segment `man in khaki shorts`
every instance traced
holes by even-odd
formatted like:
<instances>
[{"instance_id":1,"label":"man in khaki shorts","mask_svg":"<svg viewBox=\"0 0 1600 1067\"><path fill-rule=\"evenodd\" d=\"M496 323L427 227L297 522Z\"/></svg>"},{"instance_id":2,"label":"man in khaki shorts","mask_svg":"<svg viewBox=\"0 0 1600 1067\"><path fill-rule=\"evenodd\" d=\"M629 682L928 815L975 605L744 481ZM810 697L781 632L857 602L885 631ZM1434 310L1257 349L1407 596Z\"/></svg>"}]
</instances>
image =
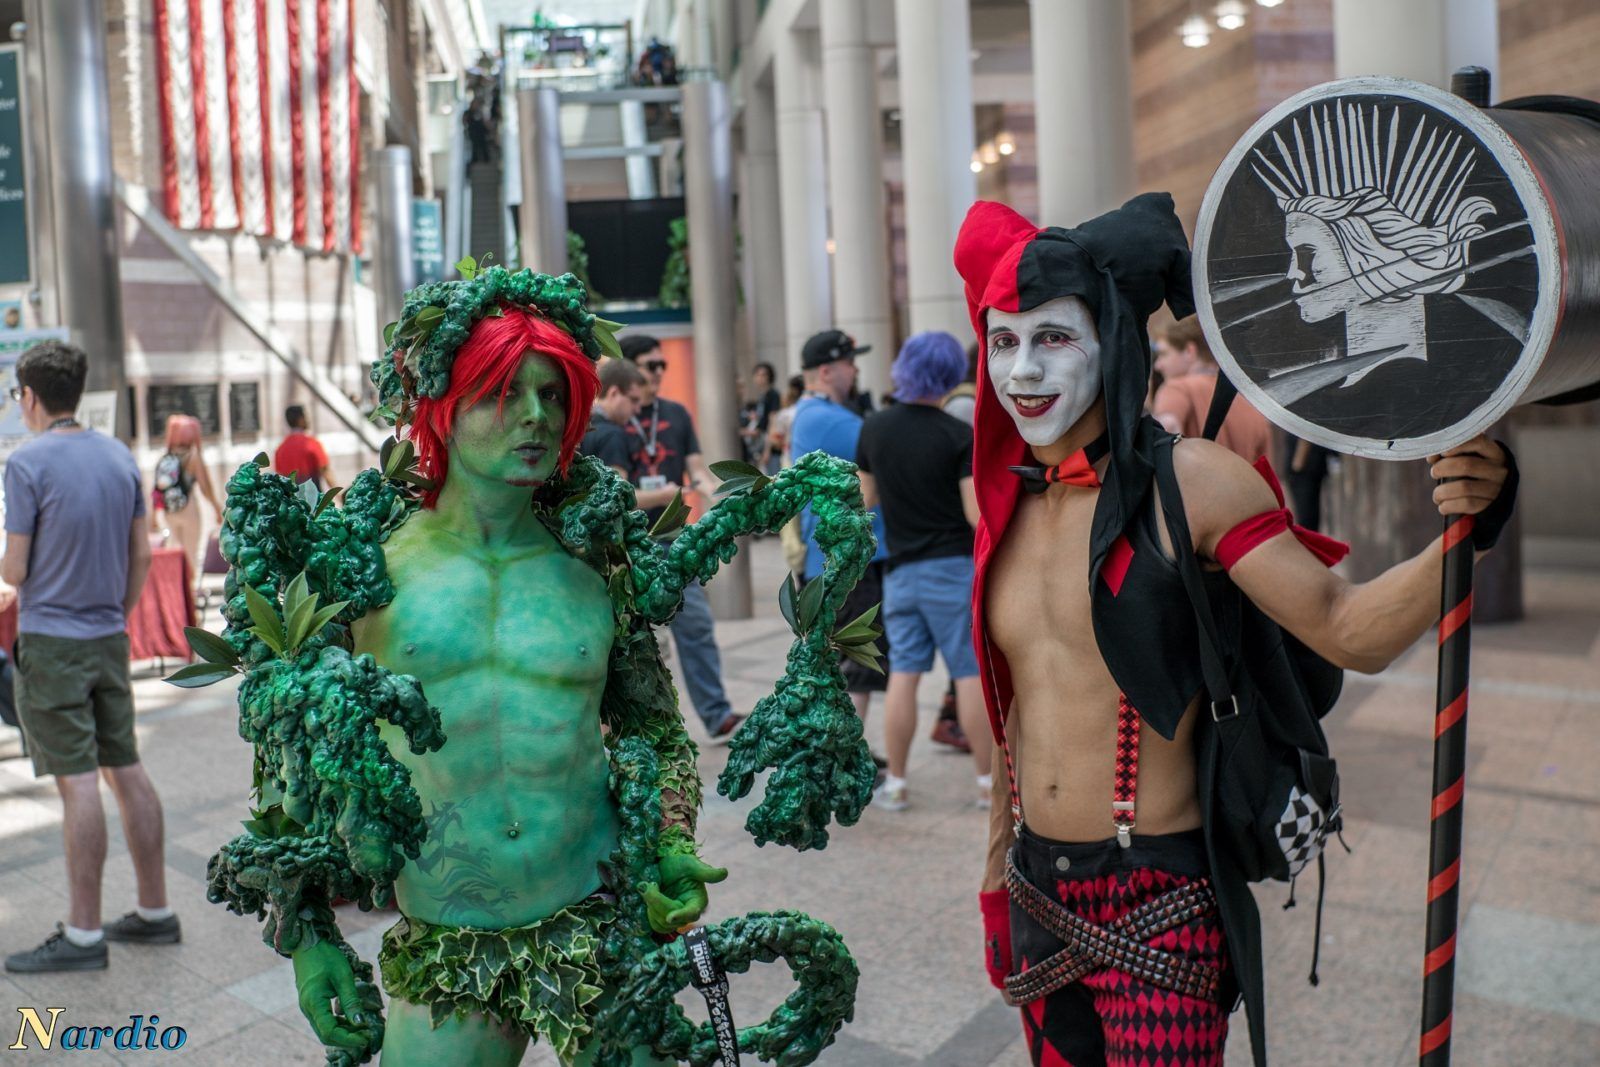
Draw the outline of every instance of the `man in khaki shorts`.
<instances>
[{"instance_id":1,"label":"man in khaki shorts","mask_svg":"<svg viewBox=\"0 0 1600 1067\"><path fill-rule=\"evenodd\" d=\"M37 947L5 958L6 971L27 972L104 969L108 963L106 940L165 943L180 941L180 926L165 897L162 806L137 755L125 620L143 586L150 559L139 470L125 445L83 426L74 418L87 374L87 357L79 348L53 341L34 346L18 359L14 395L33 438L12 454L4 473L6 546L0 576L20 597L19 635L16 648L16 700L20 721L37 776L54 775L62 801L69 898L68 922ZM100 893L108 837L98 786L102 774L116 797L137 876L138 908L102 929Z\"/></svg>"}]
</instances>

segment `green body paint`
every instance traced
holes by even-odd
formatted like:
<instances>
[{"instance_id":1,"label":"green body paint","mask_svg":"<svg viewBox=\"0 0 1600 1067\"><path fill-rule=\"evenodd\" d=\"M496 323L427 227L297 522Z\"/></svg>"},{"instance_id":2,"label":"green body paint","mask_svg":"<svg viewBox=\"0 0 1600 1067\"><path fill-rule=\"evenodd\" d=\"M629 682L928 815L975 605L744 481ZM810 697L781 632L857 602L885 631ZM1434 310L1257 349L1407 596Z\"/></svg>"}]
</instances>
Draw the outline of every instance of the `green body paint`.
<instances>
[{"instance_id":1,"label":"green body paint","mask_svg":"<svg viewBox=\"0 0 1600 1067\"><path fill-rule=\"evenodd\" d=\"M256 748L255 819L211 860L207 895L237 912L265 917L264 939L294 961L302 1005L336 1067L364 1061L381 1049L397 1063L436 1062L446 1049L514 1063L529 1028L487 1024L463 986L425 1012L402 1006L387 1040L373 972L340 937L329 902L339 896L369 907L397 897L403 914L427 924L517 932L607 889L617 900L590 938L521 941L530 968L606 991L581 1012L546 1004L538 982L487 992L486 1011L530 1010L561 1055L601 1067L653 1062L640 1048L704 1064L714 1046L671 1002L687 977L681 943L658 944L651 935L697 919L720 872L693 855L700 784L670 678L650 627L669 622L689 581L710 579L743 535L775 530L810 502L828 565L823 581L802 594L786 674L736 736L719 790L737 800L769 769L767 792L746 823L758 840L822 848L830 820L853 824L870 794L873 767L836 664L836 648L862 648L857 626L842 630L835 613L874 549L852 466L816 454L770 481L752 470L725 473L731 493L668 546L652 539L629 486L597 461L580 458L561 476L553 459L567 412L549 363L528 359L507 396L460 411L437 509L421 511L405 454L357 477L340 509L251 464L231 478L222 552L229 561L226 648L195 646L219 674L242 672L240 732ZM741 1031L741 1047L782 1064L809 1064L851 1014L857 971L834 931L807 916L782 912L723 921L710 932L729 971L785 956L801 985L767 1022ZM487 982L492 942L481 942L446 982ZM433 341L459 317L455 309L434 323ZM484 289L524 284L491 272ZM434 950L444 958L456 952L446 930ZM438 379L440 364L423 361L417 373Z\"/></svg>"}]
</instances>

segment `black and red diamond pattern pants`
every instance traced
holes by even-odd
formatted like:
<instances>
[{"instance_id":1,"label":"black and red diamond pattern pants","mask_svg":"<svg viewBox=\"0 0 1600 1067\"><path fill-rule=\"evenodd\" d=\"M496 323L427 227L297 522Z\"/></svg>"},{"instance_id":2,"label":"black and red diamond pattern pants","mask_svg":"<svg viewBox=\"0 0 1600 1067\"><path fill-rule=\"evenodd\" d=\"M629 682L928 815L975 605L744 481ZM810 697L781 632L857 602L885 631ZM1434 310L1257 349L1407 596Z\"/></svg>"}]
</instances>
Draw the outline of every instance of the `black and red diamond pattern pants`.
<instances>
[{"instance_id":1,"label":"black and red diamond pattern pants","mask_svg":"<svg viewBox=\"0 0 1600 1067\"><path fill-rule=\"evenodd\" d=\"M1098 968L1080 980L1022 1006L1023 1025L1034 1067L1221 1067L1228 1026L1229 981L1219 1002L1183 995L1109 968ZM1038 837L1024 828L1012 856L1024 879L1086 921L1105 927L1139 906L1205 875L1208 870L1201 831L1133 837L1131 848L1120 848L1114 838L1086 844L1061 843ZM1150 947L1227 971L1227 953L1221 921L1214 910L1154 937ZM1013 958L1020 973L1064 948L1058 937L1042 928L1013 901L1011 912Z\"/></svg>"}]
</instances>

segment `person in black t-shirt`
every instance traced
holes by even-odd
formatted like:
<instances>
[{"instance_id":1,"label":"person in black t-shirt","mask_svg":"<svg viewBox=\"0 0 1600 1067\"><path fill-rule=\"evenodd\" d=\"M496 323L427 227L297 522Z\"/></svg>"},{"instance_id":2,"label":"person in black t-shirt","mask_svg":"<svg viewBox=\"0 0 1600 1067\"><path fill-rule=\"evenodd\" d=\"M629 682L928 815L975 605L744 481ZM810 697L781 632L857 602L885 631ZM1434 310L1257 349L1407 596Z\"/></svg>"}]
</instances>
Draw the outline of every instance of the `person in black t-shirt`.
<instances>
[{"instance_id":1,"label":"person in black t-shirt","mask_svg":"<svg viewBox=\"0 0 1600 1067\"><path fill-rule=\"evenodd\" d=\"M637 504L655 521L686 482L710 502L717 485L701 452L692 417L685 407L658 395L668 364L657 338L635 334L619 341L625 358L642 372L641 407L625 426L631 450L630 479L636 487ZM701 583L691 582L685 586L683 605L670 627L692 703L714 745L726 744L744 717L732 711L723 686L712 615Z\"/></svg>"},{"instance_id":2,"label":"person in black t-shirt","mask_svg":"<svg viewBox=\"0 0 1600 1067\"><path fill-rule=\"evenodd\" d=\"M881 504L888 550L882 614L888 638L890 673L885 701L885 732L889 768L874 804L892 812L907 807L907 760L917 721L917 687L938 649L956 686L958 712L976 764L980 805L989 806L990 737L971 634L971 611L973 531L978 515L971 474L973 438L970 426L940 409L944 397L961 381L968 362L960 342L947 333L933 331L914 335L906 341L891 369L897 403L868 417L861 429L857 457L866 505Z\"/></svg>"},{"instance_id":3,"label":"person in black t-shirt","mask_svg":"<svg viewBox=\"0 0 1600 1067\"><path fill-rule=\"evenodd\" d=\"M598 368L599 388L593 407L589 428L579 446L580 453L597 457L626 479L631 475L632 448L624 426L638 414L645 379L636 366L624 360L608 359Z\"/></svg>"}]
</instances>

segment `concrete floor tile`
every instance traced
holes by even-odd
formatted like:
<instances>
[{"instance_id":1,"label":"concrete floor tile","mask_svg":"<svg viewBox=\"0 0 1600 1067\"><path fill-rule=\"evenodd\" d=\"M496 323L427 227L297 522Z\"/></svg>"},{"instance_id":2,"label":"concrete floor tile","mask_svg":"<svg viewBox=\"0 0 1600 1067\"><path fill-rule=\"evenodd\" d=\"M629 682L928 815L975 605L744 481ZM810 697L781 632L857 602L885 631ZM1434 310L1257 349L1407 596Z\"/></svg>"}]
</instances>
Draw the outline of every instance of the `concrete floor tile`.
<instances>
[{"instance_id":1,"label":"concrete floor tile","mask_svg":"<svg viewBox=\"0 0 1600 1067\"><path fill-rule=\"evenodd\" d=\"M1461 930L1456 984L1460 992L1515 1007L1568 1017L1585 1024L1600 1025L1600 925L1592 922L1574 922L1479 904L1466 913Z\"/></svg>"}]
</instances>

